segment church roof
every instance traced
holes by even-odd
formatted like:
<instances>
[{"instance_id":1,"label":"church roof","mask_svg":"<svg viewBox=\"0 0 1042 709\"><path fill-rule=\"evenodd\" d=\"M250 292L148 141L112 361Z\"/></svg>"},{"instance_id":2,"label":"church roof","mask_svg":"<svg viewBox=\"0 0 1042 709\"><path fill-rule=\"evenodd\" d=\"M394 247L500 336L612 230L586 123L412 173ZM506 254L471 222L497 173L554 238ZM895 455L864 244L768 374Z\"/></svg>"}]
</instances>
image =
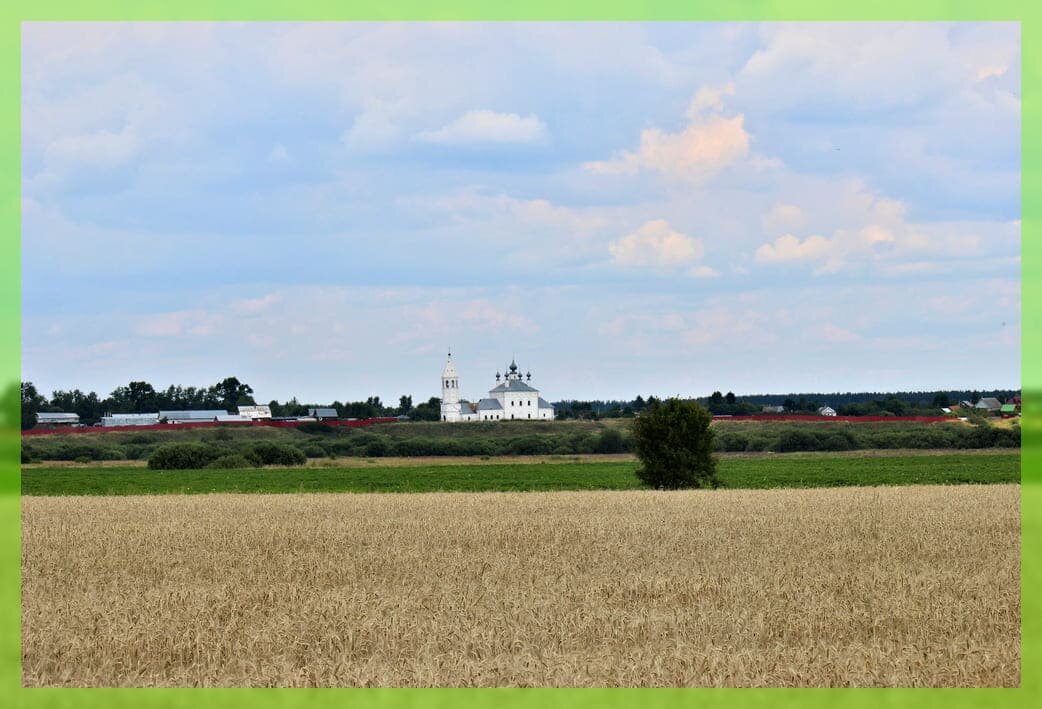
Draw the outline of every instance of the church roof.
<instances>
[{"instance_id":1,"label":"church roof","mask_svg":"<svg viewBox=\"0 0 1042 709\"><path fill-rule=\"evenodd\" d=\"M538 408L552 408L552 405L547 402L546 400L541 397L538 397Z\"/></svg>"},{"instance_id":2,"label":"church roof","mask_svg":"<svg viewBox=\"0 0 1042 709\"><path fill-rule=\"evenodd\" d=\"M481 411L486 410L502 410L502 405L496 398L483 398L478 403L477 410Z\"/></svg>"},{"instance_id":3,"label":"church roof","mask_svg":"<svg viewBox=\"0 0 1042 709\"><path fill-rule=\"evenodd\" d=\"M512 380L508 379L490 390L490 393L511 391L532 392L538 392L538 390L519 380Z\"/></svg>"}]
</instances>

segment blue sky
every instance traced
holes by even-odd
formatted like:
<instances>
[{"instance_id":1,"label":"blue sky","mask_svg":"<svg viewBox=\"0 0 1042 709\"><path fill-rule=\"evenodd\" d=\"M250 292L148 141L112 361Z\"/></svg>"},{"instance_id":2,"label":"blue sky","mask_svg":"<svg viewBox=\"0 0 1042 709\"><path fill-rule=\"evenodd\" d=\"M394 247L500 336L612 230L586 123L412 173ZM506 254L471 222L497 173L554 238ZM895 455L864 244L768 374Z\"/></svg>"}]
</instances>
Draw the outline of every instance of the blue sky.
<instances>
[{"instance_id":1,"label":"blue sky","mask_svg":"<svg viewBox=\"0 0 1042 709\"><path fill-rule=\"evenodd\" d=\"M23 25L23 376L45 392L76 387L104 394L131 380L201 386L233 374L252 385L260 399L343 400L437 396L445 351L452 346L464 394L474 399L493 384L493 374L514 356L548 398L630 398L637 395L1016 387L1020 386L1020 34L1016 23L797 24L523 23L173 24L29 23Z\"/></svg>"}]
</instances>

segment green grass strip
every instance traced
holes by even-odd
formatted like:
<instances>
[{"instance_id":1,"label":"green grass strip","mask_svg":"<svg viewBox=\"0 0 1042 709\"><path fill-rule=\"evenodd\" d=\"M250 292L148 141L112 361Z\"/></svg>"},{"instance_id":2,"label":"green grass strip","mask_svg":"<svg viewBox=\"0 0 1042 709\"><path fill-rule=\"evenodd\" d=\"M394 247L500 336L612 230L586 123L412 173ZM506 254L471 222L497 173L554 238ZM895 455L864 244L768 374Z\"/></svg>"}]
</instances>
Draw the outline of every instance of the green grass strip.
<instances>
[{"instance_id":1,"label":"green grass strip","mask_svg":"<svg viewBox=\"0 0 1042 709\"><path fill-rule=\"evenodd\" d=\"M606 463L563 463L351 468L271 468L267 469L159 471L137 468L39 468L22 470L23 495L116 495L237 493L498 491L603 490L641 489L635 474L637 463ZM725 487L758 489L921 484L970 484L1013 483L1020 482L1020 456L1016 454L977 456L955 454L893 457L785 457L721 459L718 468Z\"/></svg>"}]
</instances>

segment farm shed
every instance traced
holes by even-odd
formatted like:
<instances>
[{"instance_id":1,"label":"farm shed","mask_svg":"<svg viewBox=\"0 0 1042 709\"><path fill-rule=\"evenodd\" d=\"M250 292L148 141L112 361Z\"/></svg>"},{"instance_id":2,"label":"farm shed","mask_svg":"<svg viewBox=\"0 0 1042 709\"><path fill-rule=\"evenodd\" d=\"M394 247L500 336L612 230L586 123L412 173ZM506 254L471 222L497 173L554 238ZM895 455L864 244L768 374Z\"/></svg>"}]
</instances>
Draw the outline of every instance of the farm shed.
<instances>
[{"instance_id":1,"label":"farm shed","mask_svg":"<svg viewBox=\"0 0 1042 709\"><path fill-rule=\"evenodd\" d=\"M320 407L316 408L312 408L308 410L308 415L318 420L331 419L338 419L339 415L336 409L331 407Z\"/></svg>"},{"instance_id":2,"label":"farm shed","mask_svg":"<svg viewBox=\"0 0 1042 709\"><path fill-rule=\"evenodd\" d=\"M41 412L37 414L37 425L44 426L74 426L80 423L79 415L75 413Z\"/></svg>"},{"instance_id":3,"label":"farm shed","mask_svg":"<svg viewBox=\"0 0 1042 709\"><path fill-rule=\"evenodd\" d=\"M159 413L118 413L107 415L101 418L101 424L103 427L143 425L142 426L159 424Z\"/></svg>"},{"instance_id":4,"label":"farm shed","mask_svg":"<svg viewBox=\"0 0 1042 709\"><path fill-rule=\"evenodd\" d=\"M160 411L157 416L161 422L164 418L169 423L194 423L226 419L229 415L227 411L223 410L186 410L184 411Z\"/></svg>"}]
</instances>

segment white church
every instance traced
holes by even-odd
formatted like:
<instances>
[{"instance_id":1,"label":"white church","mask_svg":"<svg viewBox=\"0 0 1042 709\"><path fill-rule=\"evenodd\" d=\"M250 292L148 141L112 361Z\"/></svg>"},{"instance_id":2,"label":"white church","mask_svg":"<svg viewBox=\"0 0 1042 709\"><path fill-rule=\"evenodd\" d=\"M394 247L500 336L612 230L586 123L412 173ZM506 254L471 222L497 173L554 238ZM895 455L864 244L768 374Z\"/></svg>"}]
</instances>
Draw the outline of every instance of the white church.
<instances>
[{"instance_id":1,"label":"white church","mask_svg":"<svg viewBox=\"0 0 1042 709\"><path fill-rule=\"evenodd\" d=\"M539 391L531 386L531 373L524 374L524 382L516 363L512 361L505 375L496 372L496 385L488 393L488 397L473 403L460 398L458 377L450 352L441 376L442 393L441 402L442 422L457 422L513 420L553 420L555 416L553 407L539 395Z\"/></svg>"}]
</instances>

